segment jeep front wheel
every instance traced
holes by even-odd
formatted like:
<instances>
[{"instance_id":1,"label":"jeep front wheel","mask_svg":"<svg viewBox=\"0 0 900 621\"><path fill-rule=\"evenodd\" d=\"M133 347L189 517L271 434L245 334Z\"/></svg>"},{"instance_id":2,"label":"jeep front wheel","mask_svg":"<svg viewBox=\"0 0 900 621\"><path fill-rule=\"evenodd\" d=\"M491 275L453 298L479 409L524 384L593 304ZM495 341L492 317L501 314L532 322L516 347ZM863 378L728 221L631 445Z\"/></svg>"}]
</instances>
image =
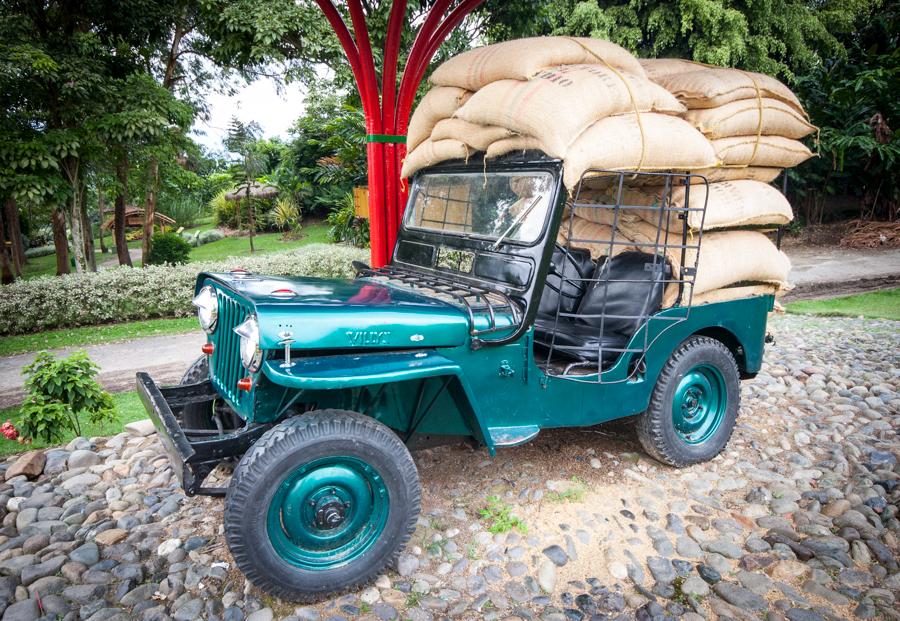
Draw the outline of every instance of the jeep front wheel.
<instances>
[{"instance_id":1,"label":"jeep front wheel","mask_svg":"<svg viewBox=\"0 0 900 621\"><path fill-rule=\"evenodd\" d=\"M637 418L636 431L642 446L654 458L669 465L682 467L712 459L724 449L735 427L740 398L740 375L734 356L723 343L709 337L693 336L683 342L668 360L660 373L647 410Z\"/></svg>"},{"instance_id":2,"label":"jeep front wheel","mask_svg":"<svg viewBox=\"0 0 900 621\"><path fill-rule=\"evenodd\" d=\"M390 429L369 417L342 410L323 410L291 418L272 428L244 455L234 473L225 501L225 536L236 563L253 584L280 598L303 602L365 584L394 562L414 530L420 507L420 485L416 467L406 447Z\"/></svg>"}]
</instances>

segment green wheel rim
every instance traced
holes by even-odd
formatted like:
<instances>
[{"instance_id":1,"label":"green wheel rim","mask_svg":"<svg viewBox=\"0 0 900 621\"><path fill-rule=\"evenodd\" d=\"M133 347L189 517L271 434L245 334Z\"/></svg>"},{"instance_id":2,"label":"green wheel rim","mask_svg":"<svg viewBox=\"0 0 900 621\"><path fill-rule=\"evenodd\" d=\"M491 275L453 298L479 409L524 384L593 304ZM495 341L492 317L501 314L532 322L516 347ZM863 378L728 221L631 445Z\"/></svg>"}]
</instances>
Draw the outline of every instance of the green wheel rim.
<instances>
[{"instance_id":1,"label":"green wheel rim","mask_svg":"<svg viewBox=\"0 0 900 621\"><path fill-rule=\"evenodd\" d=\"M672 408L672 417L676 434L687 444L697 445L707 441L716 433L725 417L727 406L727 393L723 375L716 367L706 364L701 364L694 367L680 380L674 394Z\"/></svg>"},{"instance_id":2,"label":"green wheel rim","mask_svg":"<svg viewBox=\"0 0 900 621\"><path fill-rule=\"evenodd\" d=\"M269 505L267 516L267 531L274 550L282 559L299 568L310 570L329 570L348 564L366 553L380 537L387 521L389 506L388 490L381 476L372 466L357 458L346 456L335 456L313 460L292 471L279 485Z\"/></svg>"}]
</instances>

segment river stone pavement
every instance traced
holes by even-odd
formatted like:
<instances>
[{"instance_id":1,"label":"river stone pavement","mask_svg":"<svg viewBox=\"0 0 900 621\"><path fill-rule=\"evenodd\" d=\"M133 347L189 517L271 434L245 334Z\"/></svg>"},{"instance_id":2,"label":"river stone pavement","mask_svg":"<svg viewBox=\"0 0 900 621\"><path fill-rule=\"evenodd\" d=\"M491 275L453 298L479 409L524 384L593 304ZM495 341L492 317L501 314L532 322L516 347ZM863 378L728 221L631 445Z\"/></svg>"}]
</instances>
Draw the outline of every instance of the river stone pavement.
<instances>
[{"instance_id":1,"label":"river stone pavement","mask_svg":"<svg viewBox=\"0 0 900 621\"><path fill-rule=\"evenodd\" d=\"M220 619L235 621L373 619L540 619L550 621L617 619L897 619L900 584L898 428L900 421L900 331L894 322L784 317L770 322L777 342L768 348L763 372L744 386L740 421L727 451L711 462L677 471L646 458L626 426L545 432L529 445L503 451L491 460L485 451L458 445L415 453L423 482L423 512L412 540L395 567L366 588L305 607L276 600L250 585L235 568L222 535L222 500L183 496L155 436L124 433L111 438L76 439L67 447L7 460L0 469L8 478L0 487L0 606L3 621L39 619Z\"/></svg>"}]
</instances>

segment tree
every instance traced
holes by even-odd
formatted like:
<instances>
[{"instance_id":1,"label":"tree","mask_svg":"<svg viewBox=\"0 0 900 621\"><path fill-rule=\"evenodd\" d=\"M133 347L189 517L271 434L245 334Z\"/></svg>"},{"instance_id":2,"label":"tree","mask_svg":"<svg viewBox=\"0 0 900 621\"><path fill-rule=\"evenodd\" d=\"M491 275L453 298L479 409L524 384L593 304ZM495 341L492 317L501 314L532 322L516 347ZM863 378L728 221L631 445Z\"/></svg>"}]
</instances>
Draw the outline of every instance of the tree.
<instances>
[{"instance_id":1,"label":"tree","mask_svg":"<svg viewBox=\"0 0 900 621\"><path fill-rule=\"evenodd\" d=\"M238 185L240 189L244 189L249 219L249 231L250 253L254 252L254 235L256 227L253 204L251 198L252 185L263 170L263 162L254 147L261 134L261 128L256 122L244 123L232 116L225 142L225 146L229 151L238 155L239 159L231 168L232 177ZM241 226L240 207L241 201L236 201L237 221L239 231Z\"/></svg>"},{"instance_id":2,"label":"tree","mask_svg":"<svg viewBox=\"0 0 900 621\"><path fill-rule=\"evenodd\" d=\"M494 8L489 2L484 9L487 38L492 41L515 37L551 34L594 37L612 40L642 57L678 57L721 66L732 66L790 78L797 72L811 67L824 58L842 57L846 51L842 36L854 31L856 25L869 16L881 5L881 0L835 0L812 3L801 0L768 0L761 2L746 0L677 0L673 2L617 2L605 0L575 0L519 1Z\"/></svg>"}]
</instances>

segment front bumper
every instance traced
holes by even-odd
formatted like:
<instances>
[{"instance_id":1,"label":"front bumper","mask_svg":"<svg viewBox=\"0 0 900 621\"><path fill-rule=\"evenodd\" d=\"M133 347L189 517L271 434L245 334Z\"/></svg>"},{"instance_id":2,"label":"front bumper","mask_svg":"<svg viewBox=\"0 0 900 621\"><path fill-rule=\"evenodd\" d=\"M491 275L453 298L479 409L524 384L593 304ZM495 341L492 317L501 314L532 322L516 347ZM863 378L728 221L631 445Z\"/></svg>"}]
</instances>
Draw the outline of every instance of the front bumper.
<instances>
[{"instance_id":1,"label":"front bumper","mask_svg":"<svg viewBox=\"0 0 900 621\"><path fill-rule=\"evenodd\" d=\"M148 374L141 372L136 375L137 392L157 430L160 441L168 455L176 475L188 496L199 494L221 496L225 494L225 488L211 488L203 487L204 480L223 460L241 457L272 425L250 425L225 433L204 429L184 429L179 419L184 408L188 404L211 402L219 397L210 381L172 387L160 388Z\"/></svg>"}]
</instances>

